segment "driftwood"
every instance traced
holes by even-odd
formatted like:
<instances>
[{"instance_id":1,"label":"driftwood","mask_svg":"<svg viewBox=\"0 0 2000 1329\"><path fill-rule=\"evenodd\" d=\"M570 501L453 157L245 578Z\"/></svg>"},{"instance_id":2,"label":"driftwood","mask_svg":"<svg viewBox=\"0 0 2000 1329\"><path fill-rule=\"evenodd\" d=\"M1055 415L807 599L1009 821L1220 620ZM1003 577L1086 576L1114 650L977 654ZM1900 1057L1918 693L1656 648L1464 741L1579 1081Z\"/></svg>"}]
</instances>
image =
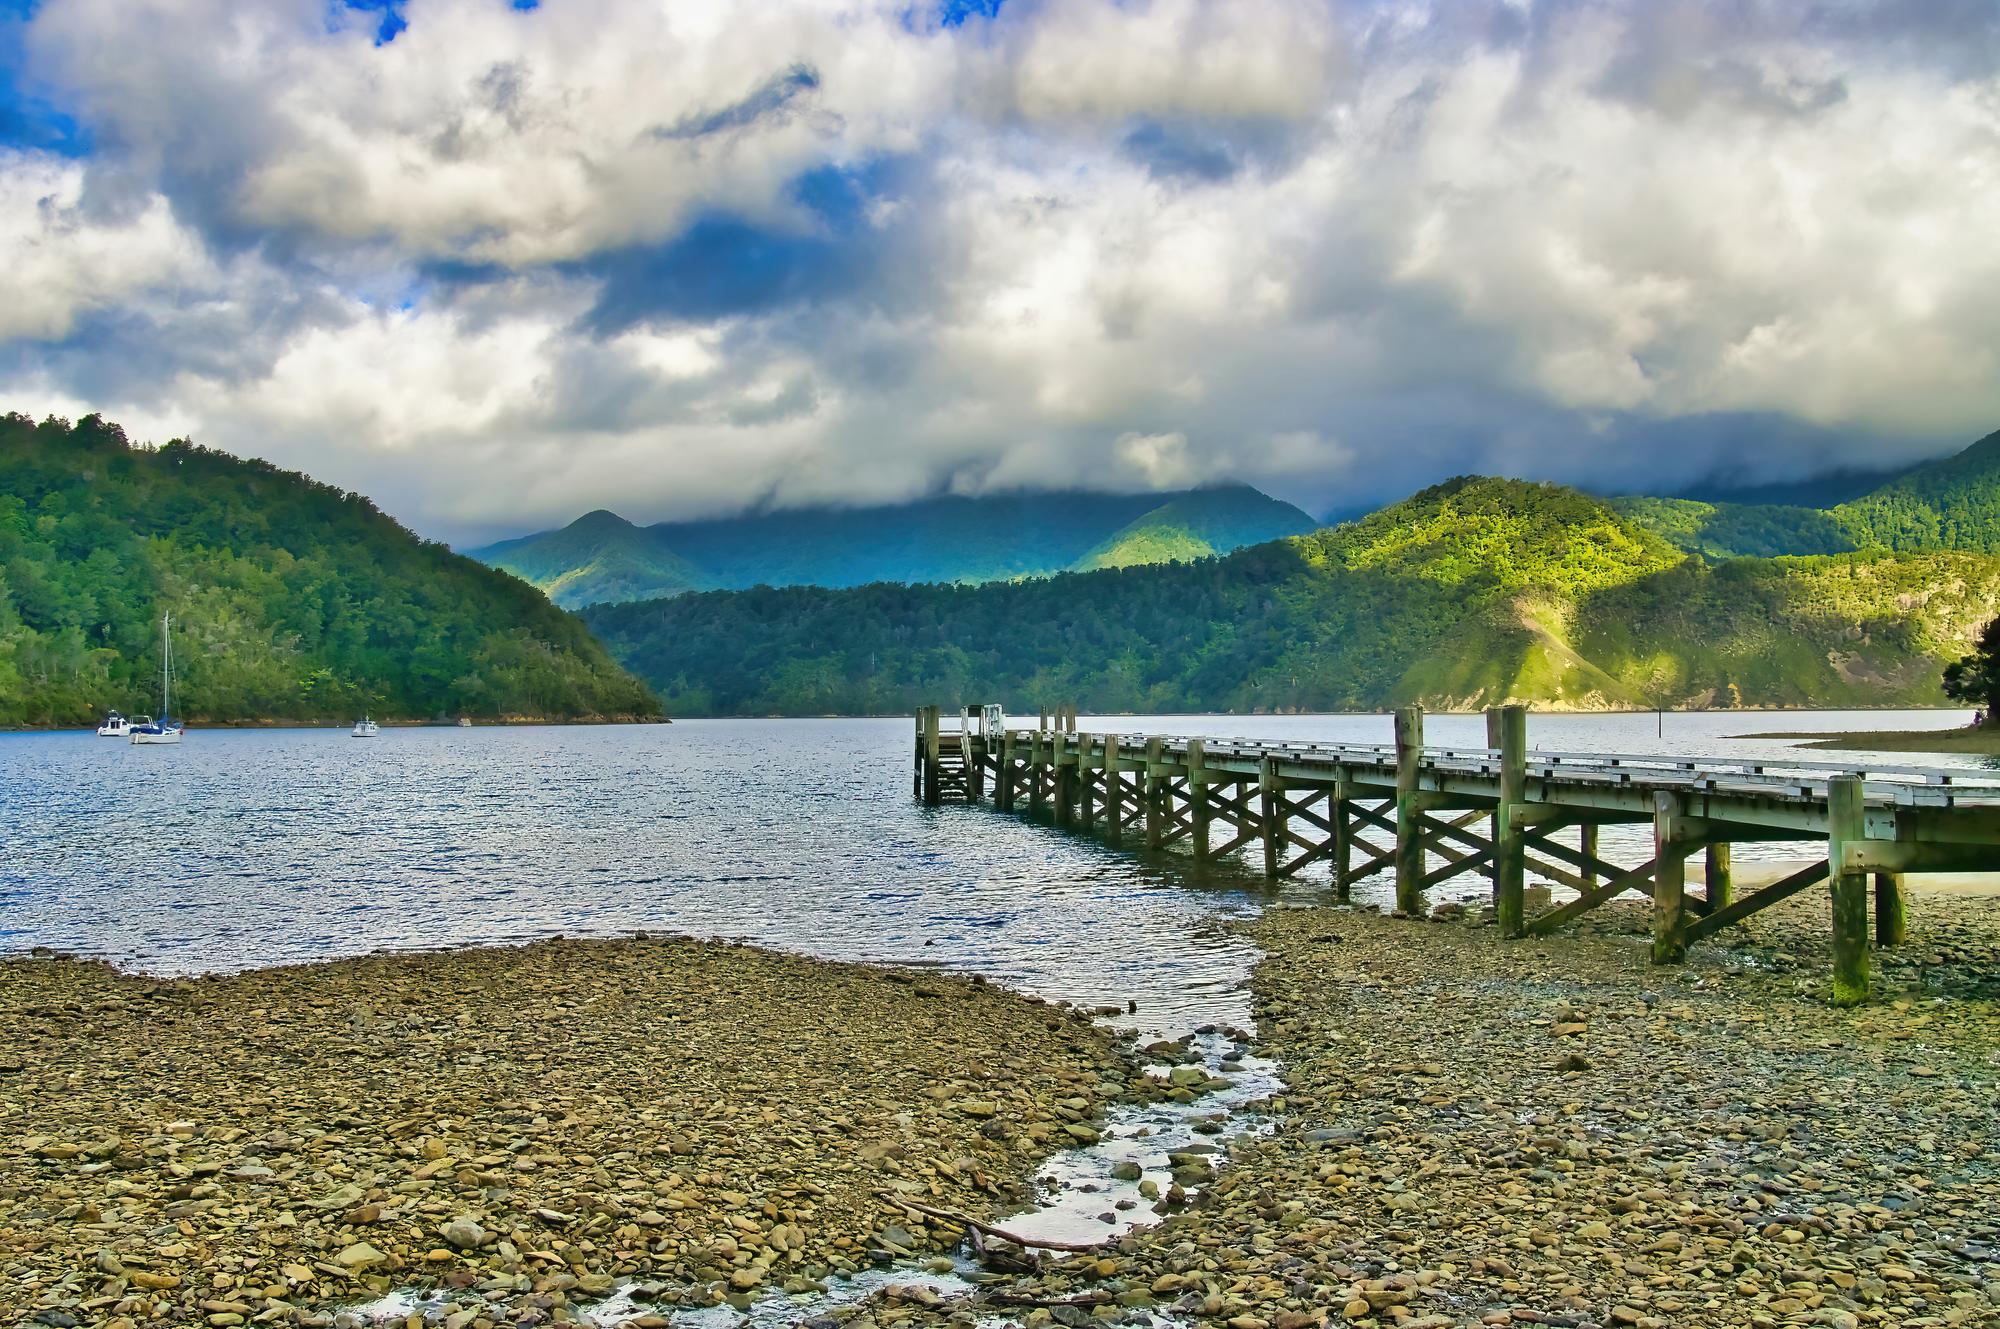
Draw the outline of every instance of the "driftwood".
<instances>
[{"instance_id":1,"label":"driftwood","mask_svg":"<svg viewBox=\"0 0 2000 1329\"><path fill-rule=\"evenodd\" d=\"M1016 1244L1025 1248L1039 1248L1074 1253L1092 1253L1101 1249L1102 1243L1085 1243L1065 1242L1021 1236L954 1211L941 1209L917 1203L891 1191L877 1190L877 1195L913 1212L956 1224L972 1231Z\"/></svg>"}]
</instances>

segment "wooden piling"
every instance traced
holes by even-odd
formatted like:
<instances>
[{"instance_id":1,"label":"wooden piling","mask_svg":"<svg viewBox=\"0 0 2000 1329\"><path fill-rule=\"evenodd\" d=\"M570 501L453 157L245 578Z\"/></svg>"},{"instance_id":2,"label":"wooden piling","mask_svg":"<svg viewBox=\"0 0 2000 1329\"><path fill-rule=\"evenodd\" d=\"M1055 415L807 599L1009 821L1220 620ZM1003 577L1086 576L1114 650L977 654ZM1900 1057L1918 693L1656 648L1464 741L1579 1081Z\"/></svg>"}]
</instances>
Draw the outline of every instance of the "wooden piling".
<instances>
[{"instance_id":1,"label":"wooden piling","mask_svg":"<svg viewBox=\"0 0 2000 1329\"><path fill-rule=\"evenodd\" d=\"M1652 961L1656 964L1679 963L1684 956L1687 944L1685 934L1685 860L1693 848L1679 840L1679 824L1683 818L1684 804L1682 795L1660 790L1655 797L1655 860L1653 880L1653 926Z\"/></svg>"},{"instance_id":2,"label":"wooden piling","mask_svg":"<svg viewBox=\"0 0 2000 1329\"><path fill-rule=\"evenodd\" d=\"M1090 743L1087 737L1074 742L1076 756L1077 826L1087 832L1095 828L1098 800L1092 788L1091 772Z\"/></svg>"},{"instance_id":3,"label":"wooden piling","mask_svg":"<svg viewBox=\"0 0 2000 1329\"><path fill-rule=\"evenodd\" d=\"M912 772L913 779L912 798L922 799L923 788L925 716L925 707L918 706L915 716L915 731L912 751L913 755Z\"/></svg>"},{"instance_id":4,"label":"wooden piling","mask_svg":"<svg viewBox=\"0 0 2000 1329\"><path fill-rule=\"evenodd\" d=\"M1330 820L1332 824L1332 870L1336 899L1339 903L1348 903L1351 896L1352 874L1352 831L1350 802L1346 780L1336 780L1329 798Z\"/></svg>"},{"instance_id":5,"label":"wooden piling","mask_svg":"<svg viewBox=\"0 0 2000 1329\"><path fill-rule=\"evenodd\" d=\"M1424 712L1420 706L1405 706L1395 712L1396 780L1396 909L1408 915L1422 912L1422 883L1425 859L1422 805L1418 788L1422 761Z\"/></svg>"},{"instance_id":6,"label":"wooden piling","mask_svg":"<svg viewBox=\"0 0 2000 1329\"><path fill-rule=\"evenodd\" d=\"M1044 778L1047 746L1050 740L1046 725L1046 713L1043 717L1044 724L1030 736L1029 777L1029 807L1031 813L1039 814L1045 810L1049 781Z\"/></svg>"},{"instance_id":7,"label":"wooden piling","mask_svg":"<svg viewBox=\"0 0 2000 1329\"><path fill-rule=\"evenodd\" d=\"M1526 706L1510 705L1490 714L1497 723L1501 767L1493 836L1494 851L1494 902L1499 930L1504 937L1520 936L1525 925L1525 840L1520 823L1526 796Z\"/></svg>"},{"instance_id":8,"label":"wooden piling","mask_svg":"<svg viewBox=\"0 0 2000 1329\"><path fill-rule=\"evenodd\" d=\"M1105 739L1102 778L1103 798L1106 816L1105 834L1112 845L1121 845L1123 841L1123 829L1126 813L1125 788L1120 740L1115 736L1107 735Z\"/></svg>"},{"instance_id":9,"label":"wooden piling","mask_svg":"<svg viewBox=\"0 0 2000 1329\"><path fill-rule=\"evenodd\" d=\"M1845 845L1866 839L1865 784L1860 776L1840 775L1829 778L1827 808L1828 840L1827 855L1832 911L1833 937L1832 1002L1838 1006L1853 1006L1868 998L1870 987L1870 959L1868 945L1868 873L1848 870L1844 867Z\"/></svg>"},{"instance_id":10,"label":"wooden piling","mask_svg":"<svg viewBox=\"0 0 2000 1329\"><path fill-rule=\"evenodd\" d=\"M1579 848L1586 861L1586 865L1581 869L1581 876L1586 888L1593 887L1598 883L1598 874L1594 864L1600 857L1598 850L1599 828L1595 822L1586 822L1579 826Z\"/></svg>"},{"instance_id":11,"label":"wooden piling","mask_svg":"<svg viewBox=\"0 0 2000 1329\"><path fill-rule=\"evenodd\" d=\"M1210 811L1208 803L1206 774L1204 770L1205 744L1199 739L1190 739L1186 745L1187 778L1192 848L1198 863L1208 862L1210 847Z\"/></svg>"},{"instance_id":12,"label":"wooden piling","mask_svg":"<svg viewBox=\"0 0 2000 1329\"><path fill-rule=\"evenodd\" d=\"M1883 872L1874 874L1874 890L1876 941L1879 946L1893 946L1902 944L1907 938L1907 914L1901 874Z\"/></svg>"},{"instance_id":13,"label":"wooden piling","mask_svg":"<svg viewBox=\"0 0 2000 1329\"><path fill-rule=\"evenodd\" d=\"M1076 779L1077 769L1074 756L1068 752L1071 745L1065 733L1059 730L1052 735L1051 758L1054 788L1054 810L1055 822L1059 827L1068 828L1074 825L1076 805Z\"/></svg>"},{"instance_id":14,"label":"wooden piling","mask_svg":"<svg viewBox=\"0 0 2000 1329\"><path fill-rule=\"evenodd\" d=\"M1142 789L1144 804L1144 835L1147 849L1159 849L1164 843L1167 790L1164 763L1164 739L1153 736L1147 741Z\"/></svg>"},{"instance_id":15,"label":"wooden piling","mask_svg":"<svg viewBox=\"0 0 2000 1329\"><path fill-rule=\"evenodd\" d=\"M940 706L932 705L923 709L924 735L923 801L926 806L936 806L942 802L941 784L940 739Z\"/></svg>"},{"instance_id":16,"label":"wooden piling","mask_svg":"<svg viewBox=\"0 0 2000 1329\"><path fill-rule=\"evenodd\" d=\"M1259 790L1261 798L1261 826L1265 877L1273 882L1278 879L1280 866L1288 841L1288 820L1283 814L1279 784L1273 759L1267 755L1261 760L1259 770Z\"/></svg>"},{"instance_id":17,"label":"wooden piling","mask_svg":"<svg viewBox=\"0 0 2000 1329\"><path fill-rule=\"evenodd\" d=\"M1723 840L1708 844L1706 850L1704 870L1706 886L1706 902L1711 910L1728 906L1734 900L1732 844Z\"/></svg>"}]
</instances>

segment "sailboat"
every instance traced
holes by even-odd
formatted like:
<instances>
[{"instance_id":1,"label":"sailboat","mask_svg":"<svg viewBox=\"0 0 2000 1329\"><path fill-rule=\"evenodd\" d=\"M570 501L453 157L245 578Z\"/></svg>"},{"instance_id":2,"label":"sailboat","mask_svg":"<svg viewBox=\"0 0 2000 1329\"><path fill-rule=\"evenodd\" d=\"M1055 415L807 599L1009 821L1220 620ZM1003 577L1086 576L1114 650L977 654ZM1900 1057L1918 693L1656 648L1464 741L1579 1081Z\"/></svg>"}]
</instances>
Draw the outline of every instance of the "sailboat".
<instances>
[{"instance_id":1,"label":"sailboat","mask_svg":"<svg viewBox=\"0 0 2000 1329\"><path fill-rule=\"evenodd\" d=\"M182 741L184 726L174 722L171 717L170 688L171 684L170 613L162 615L162 701L161 714L157 722L148 716L130 727L129 740L134 744L149 744L178 743Z\"/></svg>"}]
</instances>

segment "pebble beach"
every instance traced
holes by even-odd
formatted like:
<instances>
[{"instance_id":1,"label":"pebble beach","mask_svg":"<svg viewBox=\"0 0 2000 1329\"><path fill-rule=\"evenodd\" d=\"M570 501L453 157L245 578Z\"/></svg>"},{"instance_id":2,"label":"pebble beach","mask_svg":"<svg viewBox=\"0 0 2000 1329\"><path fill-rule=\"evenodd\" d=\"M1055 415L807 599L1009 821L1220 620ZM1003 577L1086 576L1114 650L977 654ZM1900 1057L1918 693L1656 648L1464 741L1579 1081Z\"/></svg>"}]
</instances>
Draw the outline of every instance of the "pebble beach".
<instances>
[{"instance_id":1,"label":"pebble beach","mask_svg":"<svg viewBox=\"0 0 2000 1329\"><path fill-rule=\"evenodd\" d=\"M1263 1107L1265 1131L1217 1130L1229 1161L1184 1205L1089 1252L1016 1250L1003 1236L1049 1154L1094 1140L1116 1101L1213 1091L1228 1074L1141 1075L1137 1054L1087 1015L960 978L832 965L739 946L657 939L390 956L176 982L127 977L98 964L43 958L0 962L0 1018L14 1034L0 1058L0 1314L40 1324L346 1324L384 1293L416 1287L440 1296L406 1318L456 1329L569 1322L626 1297L612 1323L659 1326L687 1307L751 1308L782 1291L812 1329L932 1324L1323 1326L1946 1326L2000 1323L2000 900L1989 894L1917 895L1909 943L1884 959L1880 999L1848 1012L1824 1003L1823 904L1809 893L1668 969L1646 964L1644 913L1613 906L1578 934L1503 944L1473 910L1418 921L1347 908L1273 907L1247 927L1266 954L1254 977L1257 1052L1280 1062L1287 1088ZM940 1295L915 1279L970 1235L952 1214L986 1220L985 1269ZM841 1276L890 1264L913 1275L844 1305L814 1299Z\"/></svg>"}]
</instances>

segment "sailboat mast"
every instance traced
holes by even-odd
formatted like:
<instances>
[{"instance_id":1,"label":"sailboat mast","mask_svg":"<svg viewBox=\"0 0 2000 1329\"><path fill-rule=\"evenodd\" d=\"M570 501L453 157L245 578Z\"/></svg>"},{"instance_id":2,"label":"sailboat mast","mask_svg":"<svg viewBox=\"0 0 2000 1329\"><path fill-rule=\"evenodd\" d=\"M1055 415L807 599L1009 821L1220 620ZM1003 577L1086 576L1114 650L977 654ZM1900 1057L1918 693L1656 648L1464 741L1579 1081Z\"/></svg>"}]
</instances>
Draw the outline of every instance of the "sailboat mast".
<instances>
[{"instance_id":1,"label":"sailboat mast","mask_svg":"<svg viewBox=\"0 0 2000 1329\"><path fill-rule=\"evenodd\" d=\"M171 714L169 685L170 663L169 625L170 621L170 610L163 615L162 638L162 708L161 723L164 724Z\"/></svg>"}]
</instances>

